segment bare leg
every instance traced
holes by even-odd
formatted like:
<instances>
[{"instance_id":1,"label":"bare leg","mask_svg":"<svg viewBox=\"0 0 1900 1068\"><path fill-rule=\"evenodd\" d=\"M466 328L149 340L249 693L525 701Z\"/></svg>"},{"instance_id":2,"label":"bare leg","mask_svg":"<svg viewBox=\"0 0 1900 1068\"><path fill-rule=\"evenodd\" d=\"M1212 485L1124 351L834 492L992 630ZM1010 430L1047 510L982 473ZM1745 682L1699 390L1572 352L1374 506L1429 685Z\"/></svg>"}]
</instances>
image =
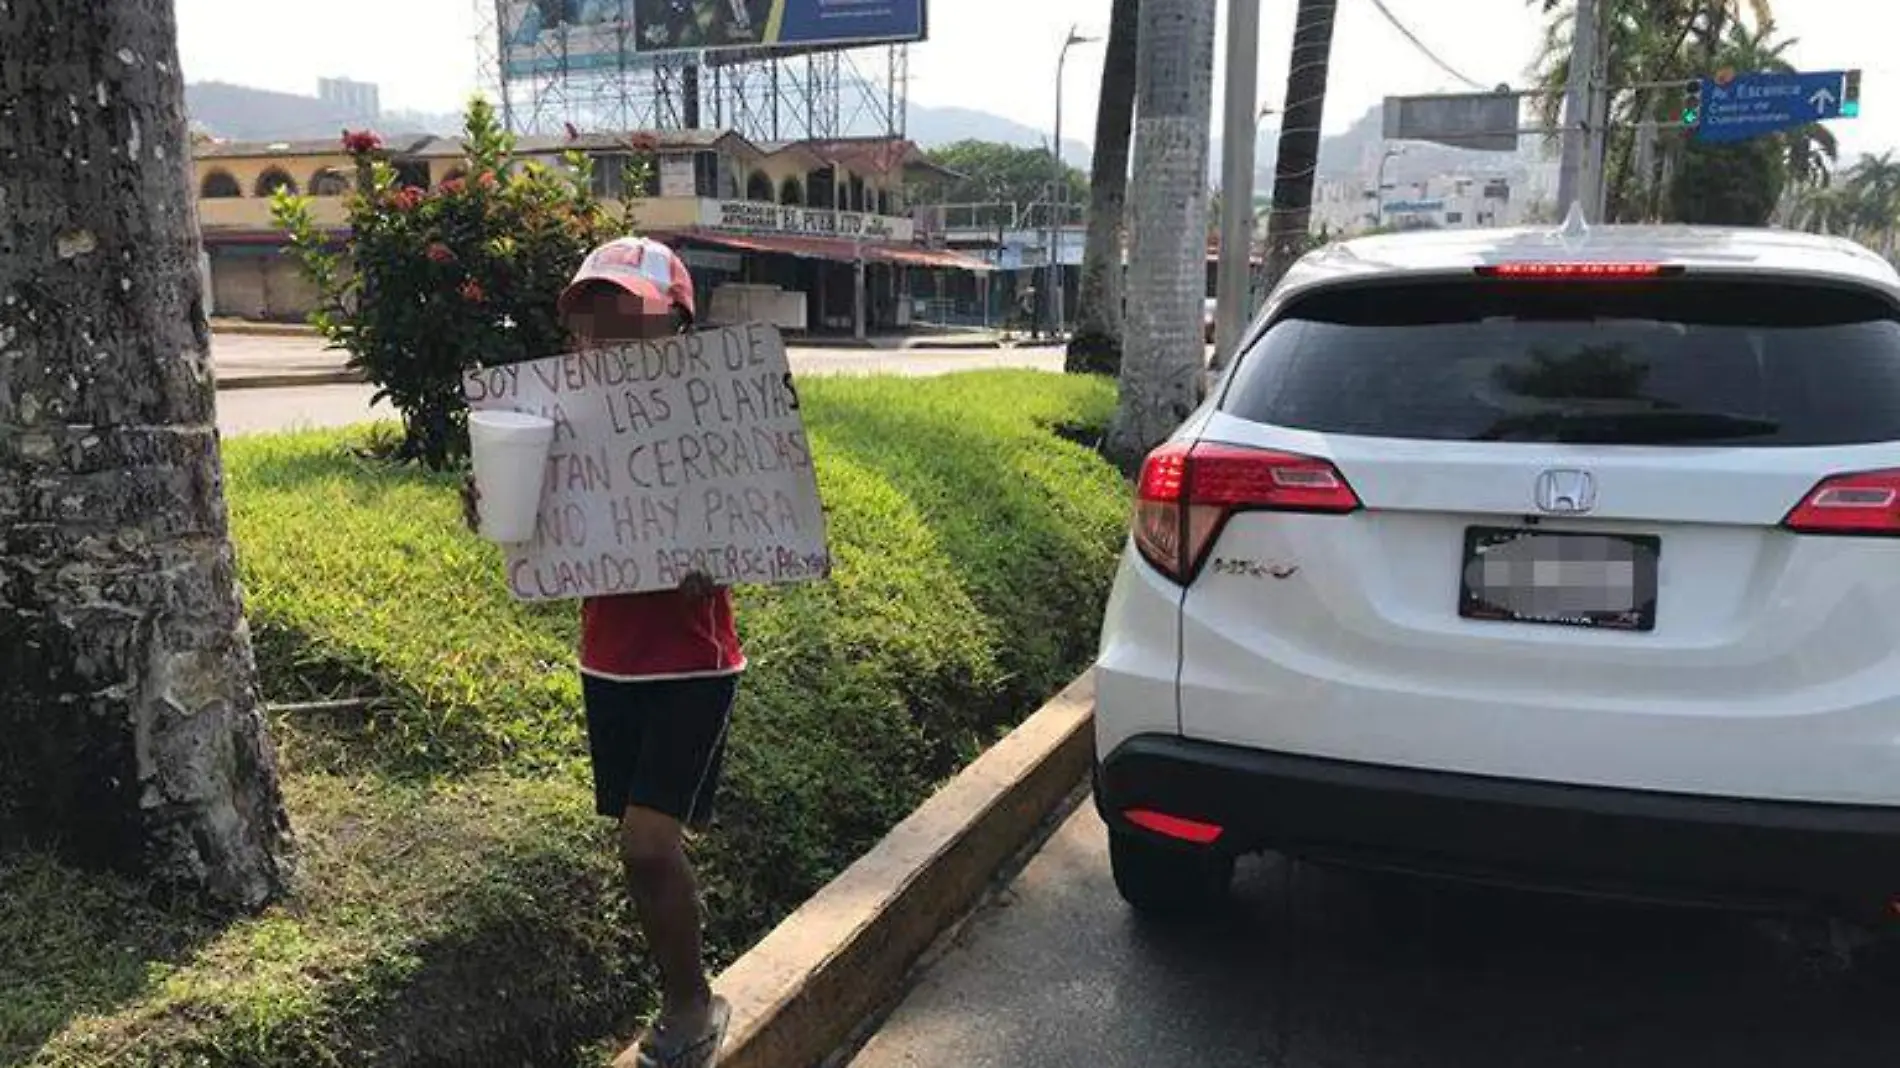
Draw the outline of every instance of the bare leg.
<instances>
[{"instance_id":1,"label":"bare leg","mask_svg":"<svg viewBox=\"0 0 1900 1068\"><path fill-rule=\"evenodd\" d=\"M703 965L701 922L696 881L684 852L682 826L676 819L651 809L628 807L621 822L621 852L629 887L647 942L661 973L663 1000L661 1023L693 1034L704 1029L711 1003L710 985Z\"/></svg>"}]
</instances>

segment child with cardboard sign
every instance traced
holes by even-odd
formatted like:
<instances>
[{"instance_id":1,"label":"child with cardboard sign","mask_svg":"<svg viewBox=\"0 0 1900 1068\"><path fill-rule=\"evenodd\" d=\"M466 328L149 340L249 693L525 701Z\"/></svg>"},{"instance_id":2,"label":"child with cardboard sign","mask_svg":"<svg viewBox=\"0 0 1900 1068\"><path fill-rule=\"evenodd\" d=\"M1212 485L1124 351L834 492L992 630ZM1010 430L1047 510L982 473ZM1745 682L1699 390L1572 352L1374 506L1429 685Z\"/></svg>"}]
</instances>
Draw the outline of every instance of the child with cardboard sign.
<instances>
[{"instance_id":1,"label":"child with cardboard sign","mask_svg":"<svg viewBox=\"0 0 1900 1068\"><path fill-rule=\"evenodd\" d=\"M662 975L663 1003L660 1014L639 1042L634 1063L655 1068L701 1068L714 1062L725 1034L730 1008L712 995L704 964L697 884L683 848L686 828L702 829L710 819L739 677L746 666L729 592L700 572L692 572L675 589L588 598L582 602L580 661L597 806L601 815L618 820L621 858L646 940ZM560 298L559 309L570 332L583 349L667 338L688 331L696 316L693 284L686 268L670 247L651 240L625 237L594 250ZM472 478L465 487L466 519L479 527L480 496Z\"/></svg>"}]
</instances>

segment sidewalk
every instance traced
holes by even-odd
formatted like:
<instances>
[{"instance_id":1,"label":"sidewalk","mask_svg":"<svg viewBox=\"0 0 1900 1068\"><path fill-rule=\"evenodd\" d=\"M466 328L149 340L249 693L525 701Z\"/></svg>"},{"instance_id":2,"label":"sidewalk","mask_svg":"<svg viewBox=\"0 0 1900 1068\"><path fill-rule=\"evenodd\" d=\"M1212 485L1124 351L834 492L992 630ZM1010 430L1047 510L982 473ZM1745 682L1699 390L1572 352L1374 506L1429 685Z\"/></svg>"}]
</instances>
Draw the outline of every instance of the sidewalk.
<instances>
[{"instance_id":1,"label":"sidewalk","mask_svg":"<svg viewBox=\"0 0 1900 1068\"><path fill-rule=\"evenodd\" d=\"M1034 347L1056 345L1062 342L1042 340L1032 341L1027 338L1004 340L1004 335L998 331L975 328L966 329L919 326L906 333L873 335L862 340L851 337L795 334L786 336L787 348L910 350L915 349L975 349L1009 347ZM314 329L306 324L263 322L234 319L214 318L210 322L213 333L233 336L311 338L318 337Z\"/></svg>"}]
</instances>

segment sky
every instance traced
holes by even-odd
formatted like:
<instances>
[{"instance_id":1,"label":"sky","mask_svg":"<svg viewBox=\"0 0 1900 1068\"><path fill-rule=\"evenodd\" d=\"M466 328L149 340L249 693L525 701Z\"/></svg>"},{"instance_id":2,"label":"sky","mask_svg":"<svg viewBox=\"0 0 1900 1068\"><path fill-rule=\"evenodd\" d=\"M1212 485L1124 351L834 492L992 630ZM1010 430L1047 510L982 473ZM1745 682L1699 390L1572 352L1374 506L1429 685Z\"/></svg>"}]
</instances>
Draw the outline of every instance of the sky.
<instances>
[{"instance_id":1,"label":"sky","mask_svg":"<svg viewBox=\"0 0 1900 1068\"><path fill-rule=\"evenodd\" d=\"M327 0L319 5L300 5L289 18L283 5L252 0L176 0L184 72L191 80L216 80L313 95L318 77L340 76L379 83L385 110L457 111L477 84L476 4L493 0ZM1049 130L1055 113L1055 59L1071 24L1085 34L1105 35L1110 0L931 0L929 41L911 50L911 98L923 104L974 107ZM1776 0L1781 33L1800 40L1790 54L1803 69L1863 68L1863 119L1833 123L1848 154L1900 146L1900 60L1890 43L1900 39L1900 4L1890 0ZM1337 133L1389 95L1460 91L1470 88L1428 60L1380 15L1372 0L1339 0L1325 129ZM1539 39L1540 16L1523 0L1385 0L1385 5L1454 70L1487 88L1505 82L1521 86ZM1087 141L1092 133L1103 48L1095 43L1072 49L1064 82L1064 139ZM1263 0L1259 100L1270 107L1281 104L1296 0ZM1216 123L1220 114L1225 50L1225 0L1218 0L1223 29L1216 47Z\"/></svg>"}]
</instances>

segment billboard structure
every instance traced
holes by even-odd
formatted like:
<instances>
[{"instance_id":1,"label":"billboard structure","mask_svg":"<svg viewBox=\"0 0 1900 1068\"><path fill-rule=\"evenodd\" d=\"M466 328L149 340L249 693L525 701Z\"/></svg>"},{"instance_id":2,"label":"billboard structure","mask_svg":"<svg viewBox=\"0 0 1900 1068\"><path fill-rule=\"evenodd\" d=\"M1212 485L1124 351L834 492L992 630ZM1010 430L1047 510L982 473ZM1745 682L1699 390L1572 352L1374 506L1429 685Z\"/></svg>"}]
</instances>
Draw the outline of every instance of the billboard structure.
<instances>
[{"instance_id":1,"label":"billboard structure","mask_svg":"<svg viewBox=\"0 0 1900 1068\"><path fill-rule=\"evenodd\" d=\"M557 134L570 124L584 130L728 128L758 142L868 135L903 137L907 107L908 43L926 37L926 0L475 0L484 91L497 102L512 133Z\"/></svg>"},{"instance_id":2,"label":"billboard structure","mask_svg":"<svg viewBox=\"0 0 1900 1068\"><path fill-rule=\"evenodd\" d=\"M632 16L633 0L502 0L497 5L503 77L512 80L555 71L616 70L627 66L636 40Z\"/></svg>"},{"instance_id":3,"label":"billboard structure","mask_svg":"<svg viewBox=\"0 0 1900 1068\"><path fill-rule=\"evenodd\" d=\"M739 48L768 50L850 46L922 40L926 34L924 0L635 0L636 48L641 53Z\"/></svg>"}]
</instances>

